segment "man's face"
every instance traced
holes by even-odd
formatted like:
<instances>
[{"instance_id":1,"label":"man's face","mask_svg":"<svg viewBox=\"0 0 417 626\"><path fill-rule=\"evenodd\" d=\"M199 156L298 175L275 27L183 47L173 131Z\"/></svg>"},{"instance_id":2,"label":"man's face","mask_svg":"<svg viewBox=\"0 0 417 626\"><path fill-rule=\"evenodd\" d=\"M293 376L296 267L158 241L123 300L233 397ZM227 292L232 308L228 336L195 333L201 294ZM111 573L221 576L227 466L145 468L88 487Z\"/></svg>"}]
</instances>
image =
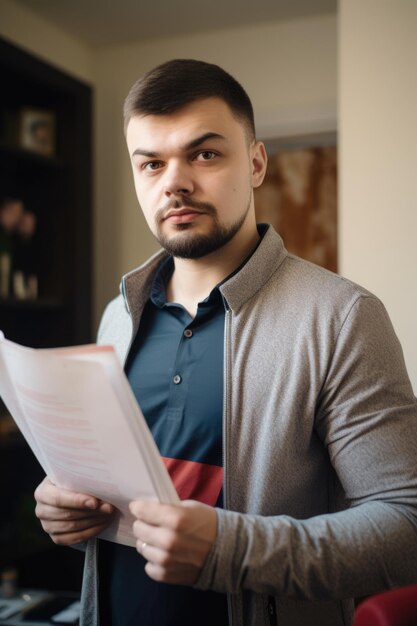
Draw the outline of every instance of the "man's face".
<instances>
[{"instance_id":1,"label":"man's face","mask_svg":"<svg viewBox=\"0 0 417 626\"><path fill-rule=\"evenodd\" d=\"M266 161L263 145L249 142L244 124L233 116L227 104L216 97L197 101L172 114L139 116L133 117L127 127L127 143L132 162L136 193L149 227L159 242L169 253L181 258L200 258L222 247L247 225L251 219L254 223L253 187L261 185L264 174Z\"/></svg>"}]
</instances>

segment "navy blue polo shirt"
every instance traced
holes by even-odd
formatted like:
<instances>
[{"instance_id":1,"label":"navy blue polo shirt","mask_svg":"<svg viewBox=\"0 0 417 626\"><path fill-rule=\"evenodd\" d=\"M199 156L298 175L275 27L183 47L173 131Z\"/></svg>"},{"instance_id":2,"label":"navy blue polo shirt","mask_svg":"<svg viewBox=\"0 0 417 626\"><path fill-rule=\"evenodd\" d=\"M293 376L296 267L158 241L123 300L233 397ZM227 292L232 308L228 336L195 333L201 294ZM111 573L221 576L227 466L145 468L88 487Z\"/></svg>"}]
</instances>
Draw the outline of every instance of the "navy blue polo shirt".
<instances>
[{"instance_id":1,"label":"navy blue polo shirt","mask_svg":"<svg viewBox=\"0 0 417 626\"><path fill-rule=\"evenodd\" d=\"M219 288L214 288L208 297L200 303L194 320L181 305L166 302L166 285L173 271L173 262L170 257L155 275L150 298L145 307L138 332L128 357L126 371L130 383L181 499L194 499L215 506L221 506L222 465L223 360L224 307ZM99 578L101 626L197 626L228 626L227 595L208 591L201 591L189 587L155 582L147 576L144 570L145 559L133 548L104 541L99 541Z\"/></svg>"}]
</instances>

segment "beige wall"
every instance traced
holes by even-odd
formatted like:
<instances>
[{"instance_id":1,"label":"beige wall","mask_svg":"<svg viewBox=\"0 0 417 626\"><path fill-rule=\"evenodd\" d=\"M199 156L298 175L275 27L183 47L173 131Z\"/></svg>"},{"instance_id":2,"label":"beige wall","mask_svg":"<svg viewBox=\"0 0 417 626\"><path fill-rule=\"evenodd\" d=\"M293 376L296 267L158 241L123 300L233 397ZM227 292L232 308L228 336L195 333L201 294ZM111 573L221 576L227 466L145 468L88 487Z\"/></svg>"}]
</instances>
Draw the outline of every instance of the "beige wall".
<instances>
[{"instance_id":1,"label":"beige wall","mask_svg":"<svg viewBox=\"0 0 417 626\"><path fill-rule=\"evenodd\" d=\"M416 198L417 166L417 90L416 71L417 49L417 1L407 0L340 0L340 88L339 92L340 112L340 269L343 274L362 284L380 297L386 306L402 343L412 383L417 393L417 202Z\"/></svg>"},{"instance_id":2,"label":"beige wall","mask_svg":"<svg viewBox=\"0 0 417 626\"><path fill-rule=\"evenodd\" d=\"M88 83L93 83L93 56L89 48L83 45L50 23L39 17L13 0L0 0L0 35L23 48L72 75Z\"/></svg>"}]
</instances>

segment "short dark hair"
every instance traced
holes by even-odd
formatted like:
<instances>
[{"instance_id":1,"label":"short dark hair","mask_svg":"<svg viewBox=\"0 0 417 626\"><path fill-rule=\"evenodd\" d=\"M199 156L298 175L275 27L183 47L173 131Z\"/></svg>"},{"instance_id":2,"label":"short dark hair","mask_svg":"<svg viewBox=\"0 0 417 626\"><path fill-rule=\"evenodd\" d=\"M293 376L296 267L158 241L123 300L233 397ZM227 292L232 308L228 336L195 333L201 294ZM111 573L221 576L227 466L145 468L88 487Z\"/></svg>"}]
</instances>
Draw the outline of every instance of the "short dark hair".
<instances>
[{"instance_id":1,"label":"short dark hair","mask_svg":"<svg viewBox=\"0 0 417 626\"><path fill-rule=\"evenodd\" d=\"M222 99L229 107L233 115L245 124L250 140L255 139L255 129L253 109L249 96L237 80L217 65L193 59L175 59L166 62L149 71L136 81L130 90L124 104L124 122L125 132L131 117L138 115L164 115L174 113L186 105L201 99L216 97Z\"/></svg>"}]
</instances>

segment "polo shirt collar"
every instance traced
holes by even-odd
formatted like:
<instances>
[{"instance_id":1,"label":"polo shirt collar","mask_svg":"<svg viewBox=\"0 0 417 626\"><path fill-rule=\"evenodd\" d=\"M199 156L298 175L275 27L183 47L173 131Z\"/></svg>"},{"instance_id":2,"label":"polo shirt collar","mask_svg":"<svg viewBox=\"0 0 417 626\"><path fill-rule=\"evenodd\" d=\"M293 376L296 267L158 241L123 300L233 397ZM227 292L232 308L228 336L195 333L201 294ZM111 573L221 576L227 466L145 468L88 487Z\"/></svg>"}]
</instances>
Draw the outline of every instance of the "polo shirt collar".
<instances>
[{"instance_id":1,"label":"polo shirt collar","mask_svg":"<svg viewBox=\"0 0 417 626\"><path fill-rule=\"evenodd\" d=\"M163 308L164 306L175 305L175 303L168 303L166 294L168 281L171 277L174 270L174 262L172 256L168 256L161 264L156 271L156 273L151 287L150 298L153 304L159 308ZM199 305L207 306L218 305L222 302L222 297L219 290L219 286L217 284L211 291L210 293Z\"/></svg>"}]
</instances>

